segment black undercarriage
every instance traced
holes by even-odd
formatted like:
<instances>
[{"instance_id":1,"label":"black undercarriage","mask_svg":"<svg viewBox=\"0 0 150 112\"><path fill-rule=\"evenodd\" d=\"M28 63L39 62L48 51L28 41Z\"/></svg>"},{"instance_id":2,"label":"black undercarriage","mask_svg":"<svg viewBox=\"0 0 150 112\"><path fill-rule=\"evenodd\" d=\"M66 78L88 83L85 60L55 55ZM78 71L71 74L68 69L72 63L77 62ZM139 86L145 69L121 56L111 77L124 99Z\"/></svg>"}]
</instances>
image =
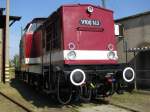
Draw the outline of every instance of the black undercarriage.
<instances>
[{"instance_id":1,"label":"black undercarriage","mask_svg":"<svg viewBox=\"0 0 150 112\"><path fill-rule=\"evenodd\" d=\"M94 99L106 97L112 95L116 92L120 94L121 92L122 94L124 90L127 90L129 84L124 81L122 77L122 73L124 68L125 68L125 65L121 65L117 64L119 65L64 65L63 68L58 66L52 67L54 68L50 71L48 66L43 67L43 74L41 74L26 72L17 73L19 78L32 85L36 86L37 88L57 97L57 100L62 104L66 104L73 100L75 100L80 99L85 101L89 101L92 99ZM85 82L78 86L77 86L73 84L70 80L70 75L74 69L75 70L78 69L83 70L86 76ZM75 76L75 80L77 83L80 82L80 78L79 78ZM79 76L78 73L77 76Z\"/></svg>"}]
</instances>

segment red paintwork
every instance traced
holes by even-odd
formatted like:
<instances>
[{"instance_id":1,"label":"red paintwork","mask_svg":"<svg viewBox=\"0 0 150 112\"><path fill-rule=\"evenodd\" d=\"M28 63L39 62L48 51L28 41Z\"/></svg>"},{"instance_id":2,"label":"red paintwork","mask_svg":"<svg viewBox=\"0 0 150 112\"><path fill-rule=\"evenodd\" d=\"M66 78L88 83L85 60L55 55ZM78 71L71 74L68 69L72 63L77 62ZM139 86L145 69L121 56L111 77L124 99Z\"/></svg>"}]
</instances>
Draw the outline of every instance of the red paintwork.
<instances>
[{"instance_id":1,"label":"red paintwork","mask_svg":"<svg viewBox=\"0 0 150 112\"><path fill-rule=\"evenodd\" d=\"M90 63L96 64L96 62L99 66L100 62L102 64L116 64L116 61L112 60L107 61L109 60L65 60L65 62L64 60L65 64L76 64L74 63L83 64L87 64L88 65Z\"/></svg>"},{"instance_id":2,"label":"red paintwork","mask_svg":"<svg viewBox=\"0 0 150 112\"><path fill-rule=\"evenodd\" d=\"M65 50L69 50L68 45L71 42L75 43L76 47L75 51L76 50L108 50L108 44L113 44L115 52L116 50L116 43L114 31L114 27L113 12L109 10L94 6L89 4L84 4L86 5L65 5L63 6L56 12L61 20L61 36L62 34L61 39L62 49L57 50L57 52L59 52ZM46 54L46 53L42 47L42 30L38 30L33 34L33 38L32 39L32 34L25 34L25 47L24 45L25 51L25 58L34 58L42 56L42 52ZM65 63L62 64L97 64L95 65L102 64L117 64L117 61L111 60L62 60L58 60ZM101 24L100 26L95 26L81 25L80 22L81 19L94 20L99 20ZM92 14L87 13L87 7L91 5L94 9L94 10ZM49 21L47 21L51 23L56 21L52 16L54 15L50 16L49 17ZM62 53L62 58L60 59L63 59L63 55ZM53 59L56 60L58 59Z\"/></svg>"},{"instance_id":3,"label":"red paintwork","mask_svg":"<svg viewBox=\"0 0 150 112\"><path fill-rule=\"evenodd\" d=\"M42 48L41 44L42 46L42 41L41 37L42 39L41 34L42 36L41 30L37 31L36 31L33 36L33 44L32 49L31 58L36 58L41 56L42 51L41 46Z\"/></svg>"},{"instance_id":4,"label":"red paintwork","mask_svg":"<svg viewBox=\"0 0 150 112\"><path fill-rule=\"evenodd\" d=\"M41 37L41 32L39 31L37 32L34 33L34 34L30 32L31 33L25 33L24 38L23 36L24 41L25 55L24 53L25 57L26 58L34 58L42 56L41 55L41 51L42 53L41 48L41 43L42 45L41 40L42 40Z\"/></svg>"},{"instance_id":5,"label":"red paintwork","mask_svg":"<svg viewBox=\"0 0 150 112\"><path fill-rule=\"evenodd\" d=\"M24 41L24 45L23 43L25 49L25 53L24 51L25 54L24 54L25 58L30 58L31 54L32 43L33 43L32 37L33 33L25 33L24 38L23 36Z\"/></svg>"},{"instance_id":6,"label":"red paintwork","mask_svg":"<svg viewBox=\"0 0 150 112\"><path fill-rule=\"evenodd\" d=\"M22 37L20 42L22 43L20 47L22 48L19 50L23 50L23 52L20 51L20 56L22 57L20 57L22 61L26 59L27 58L35 58L40 56L41 54L41 43L42 45L41 40L42 40L41 37L41 32L34 32L34 30L38 27L35 27L35 23L37 26L43 23L47 18L34 18L32 21L27 24L24 30L25 30L23 37Z\"/></svg>"},{"instance_id":7,"label":"red paintwork","mask_svg":"<svg viewBox=\"0 0 150 112\"><path fill-rule=\"evenodd\" d=\"M85 5L63 6L62 10L63 20L63 31L64 45L64 49L67 50L68 50L68 46L69 42L74 42L76 45L76 50L108 50L107 46L108 46L109 43L112 43L114 46L114 50L116 50L116 44L114 32L114 28L113 13L112 11L104 9L99 7L92 6L93 7L94 7L94 12L90 15L86 10L88 6L91 6L91 5L86 4L88 5ZM93 61L87 60L89 61L65 61L65 64L107 64L105 63L113 64L118 62L110 60L104 61L99 60L97 61ZM79 21L82 19L91 19L98 20L101 22L101 26L92 26L80 25Z\"/></svg>"}]
</instances>

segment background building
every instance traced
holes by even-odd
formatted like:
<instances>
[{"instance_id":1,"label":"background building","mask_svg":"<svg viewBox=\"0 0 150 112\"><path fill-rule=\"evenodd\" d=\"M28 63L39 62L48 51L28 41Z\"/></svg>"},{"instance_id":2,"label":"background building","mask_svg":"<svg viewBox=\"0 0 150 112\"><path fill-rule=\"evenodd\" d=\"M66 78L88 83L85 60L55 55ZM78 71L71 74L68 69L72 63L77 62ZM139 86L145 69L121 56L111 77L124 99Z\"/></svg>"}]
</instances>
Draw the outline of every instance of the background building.
<instances>
[{"instance_id":1,"label":"background building","mask_svg":"<svg viewBox=\"0 0 150 112\"><path fill-rule=\"evenodd\" d=\"M117 42L119 61L121 63L129 62L133 67L134 66L136 73L137 88L144 89L150 89L150 11L146 12L131 16L116 20L115 22L118 24L122 24L124 28L124 32L123 33L124 37L119 37L117 38Z\"/></svg>"}]
</instances>

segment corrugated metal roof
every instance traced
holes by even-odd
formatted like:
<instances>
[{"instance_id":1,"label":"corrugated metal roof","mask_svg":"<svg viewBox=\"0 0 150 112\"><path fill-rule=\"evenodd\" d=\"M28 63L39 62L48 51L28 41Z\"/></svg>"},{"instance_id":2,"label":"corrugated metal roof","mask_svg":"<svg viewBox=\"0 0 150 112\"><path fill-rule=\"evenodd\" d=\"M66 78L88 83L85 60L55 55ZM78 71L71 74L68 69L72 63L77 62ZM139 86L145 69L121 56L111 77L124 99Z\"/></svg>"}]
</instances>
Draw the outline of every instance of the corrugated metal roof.
<instances>
[{"instance_id":1,"label":"corrugated metal roof","mask_svg":"<svg viewBox=\"0 0 150 112\"><path fill-rule=\"evenodd\" d=\"M6 15L0 15L0 22L1 20L0 24L0 28L4 28L5 26ZM19 21L21 18L22 17L14 16L10 16L10 22L12 22L8 25L11 26L15 21Z\"/></svg>"},{"instance_id":2,"label":"corrugated metal roof","mask_svg":"<svg viewBox=\"0 0 150 112\"><path fill-rule=\"evenodd\" d=\"M131 48L127 49L128 52L135 52L146 51L150 51L150 46L145 46L147 47L143 47Z\"/></svg>"},{"instance_id":3,"label":"corrugated metal roof","mask_svg":"<svg viewBox=\"0 0 150 112\"><path fill-rule=\"evenodd\" d=\"M118 22L123 21L128 19L132 19L138 17L146 15L149 15L150 13L150 11L145 11L147 12L140 13L126 17L120 18L121 19L116 19L115 22Z\"/></svg>"}]
</instances>

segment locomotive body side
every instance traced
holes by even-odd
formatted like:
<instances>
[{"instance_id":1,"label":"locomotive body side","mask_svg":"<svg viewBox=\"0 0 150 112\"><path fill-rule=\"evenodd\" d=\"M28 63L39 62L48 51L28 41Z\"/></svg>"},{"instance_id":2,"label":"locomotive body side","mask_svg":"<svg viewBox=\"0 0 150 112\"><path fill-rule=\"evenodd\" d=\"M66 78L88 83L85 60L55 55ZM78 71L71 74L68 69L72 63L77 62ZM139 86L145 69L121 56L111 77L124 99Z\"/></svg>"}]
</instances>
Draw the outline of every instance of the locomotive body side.
<instances>
[{"instance_id":1,"label":"locomotive body side","mask_svg":"<svg viewBox=\"0 0 150 112\"><path fill-rule=\"evenodd\" d=\"M20 56L21 56L20 58L21 66L22 64L21 69L23 71L27 71L28 67L29 60L31 55L32 43L33 42L32 39L33 32L29 32L31 33L28 32L24 33L25 34L21 37L21 41L20 44L21 42L20 49L22 52L19 53L21 53Z\"/></svg>"},{"instance_id":2,"label":"locomotive body side","mask_svg":"<svg viewBox=\"0 0 150 112\"><path fill-rule=\"evenodd\" d=\"M36 35L35 30L47 19L45 18L34 18L31 22L27 24L24 30L24 33L21 38L20 45L20 69L22 76L23 79L27 81L28 79L29 81L29 76L32 76L28 74L30 73L34 73L32 74L36 73L41 74L42 72L41 62L41 58L40 53L41 53L40 48L41 46L40 42L41 44L40 40L41 38L39 33L37 34Z\"/></svg>"},{"instance_id":3,"label":"locomotive body side","mask_svg":"<svg viewBox=\"0 0 150 112\"><path fill-rule=\"evenodd\" d=\"M38 30L34 32L32 36L32 42L33 40L32 45L32 47L30 51L31 51L31 54L29 60L29 64L28 62L29 65L28 72L38 74L42 74L42 64L41 66L42 60L42 42L41 44L42 38L42 34L41 30Z\"/></svg>"},{"instance_id":4,"label":"locomotive body side","mask_svg":"<svg viewBox=\"0 0 150 112\"><path fill-rule=\"evenodd\" d=\"M59 10L53 13L43 25L44 26L43 31L43 38L42 36L43 46L42 50L43 52L43 64L47 66L47 65L51 64L53 66L58 66L56 65L62 66L63 64L63 46L62 46L63 41L62 32L63 34L62 27L62 20L61 22L62 17L61 12L61 7Z\"/></svg>"}]
</instances>

